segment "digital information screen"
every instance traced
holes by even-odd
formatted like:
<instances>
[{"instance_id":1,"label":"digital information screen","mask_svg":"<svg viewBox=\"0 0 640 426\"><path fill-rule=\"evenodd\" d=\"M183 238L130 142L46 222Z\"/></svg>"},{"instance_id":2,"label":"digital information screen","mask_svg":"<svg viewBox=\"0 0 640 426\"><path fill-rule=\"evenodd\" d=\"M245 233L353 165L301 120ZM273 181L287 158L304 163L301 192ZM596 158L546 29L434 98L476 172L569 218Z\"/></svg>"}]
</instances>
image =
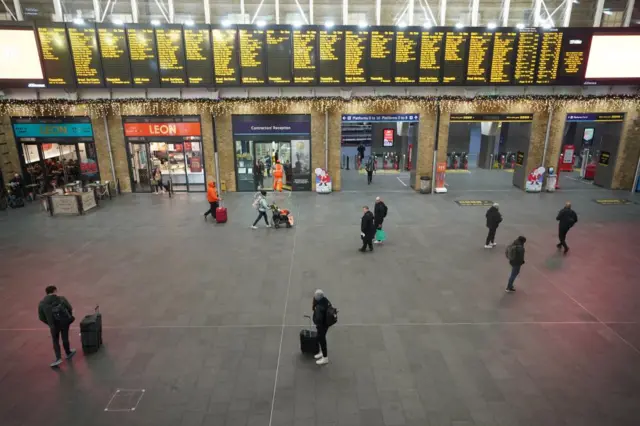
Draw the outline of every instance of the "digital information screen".
<instances>
[{"instance_id":1,"label":"digital information screen","mask_svg":"<svg viewBox=\"0 0 640 426\"><path fill-rule=\"evenodd\" d=\"M324 29L319 31L319 84L342 84L344 79L345 59L344 30L334 30Z\"/></svg>"},{"instance_id":2,"label":"digital information screen","mask_svg":"<svg viewBox=\"0 0 640 426\"><path fill-rule=\"evenodd\" d=\"M187 77L189 86L209 86L213 85L213 57L210 33L208 26L205 28L184 28L184 34L185 54Z\"/></svg>"},{"instance_id":3,"label":"digital information screen","mask_svg":"<svg viewBox=\"0 0 640 426\"><path fill-rule=\"evenodd\" d=\"M442 80L440 80L443 51L444 38L445 34L443 31L435 31L433 32L423 32L421 38L419 76L419 83L424 84L437 84Z\"/></svg>"},{"instance_id":4,"label":"digital information screen","mask_svg":"<svg viewBox=\"0 0 640 426\"><path fill-rule=\"evenodd\" d=\"M557 30L544 32L541 37L537 72L536 77L536 84L551 84L556 82L558 70L561 57L561 53L563 33Z\"/></svg>"},{"instance_id":5,"label":"digital information screen","mask_svg":"<svg viewBox=\"0 0 640 426\"><path fill-rule=\"evenodd\" d=\"M181 26L167 26L155 29L160 79L161 86L165 87L178 86L186 86L186 75L185 52L182 30Z\"/></svg>"},{"instance_id":6,"label":"digital information screen","mask_svg":"<svg viewBox=\"0 0 640 426\"><path fill-rule=\"evenodd\" d=\"M446 35L443 69L443 76L442 83L451 85L462 84L465 80L465 61L469 44L469 32L448 31Z\"/></svg>"},{"instance_id":7,"label":"digital information screen","mask_svg":"<svg viewBox=\"0 0 640 426\"><path fill-rule=\"evenodd\" d=\"M494 36L494 32L470 32L469 48L467 64L467 75L466 79L467 83L476 84L487 84L490 79L490 70L492 51L492 43Z\"/></svg>"},{"instance_id":8,"label":"digital information screen","mask_svg":"<svg viewBox=\"0 0 640 426\"><path fill-rule=\"evenodd\" d=\"M394 44L394 30L391 28L378 28L370 30L370 44L368 68L369 78L369 82L377 84L391 84L393 80L393 66L394 58L393 54Z\"/></svg>"},{"instance_id":9,"label":"digital information screen","mask_svg":"<svg viewBox=\"0 0 640 426\"><path fill-rule=\"evenodd\" d=\"M585 77L589 80L599 81L598 80L640 79L640 58L638 54L640 51L640 35L616 34L599 34L597 33L592 36L591 44Z\"/></svg>"},{"instance_id":10,"label":"digital information screen","mask_svg":"<svg viewBox=\"0 0 640 426\"><path fill-rule=\"evenodd\" d=\"M317 53L317 29L293 29L293 84L307 84L311 85L316 83L317 65L316 57Z\"/></svg>"},{"instance_id":11,"label":"digital information screen","mask_svg":"<svg viewBox=\"0 0 640 426\"><path fill-rule=\"evenodd\" d=\"M504 32L496 32L494 35L491 63L490 84L510 84L514 68L516 47L517 32L513 31L506 31Z\"/></svg>"},{"instance_id":12,"label":"digital information screen","mask_svg":"<svg viewBox=\"0 0 640 426\"><path fill-rule=\"evenodd\" d=\"M122 28L110 28L98 26L98 37L100 48L100 54L106 87L123 87L130 86L132 82L130 68L128 49L125 30Z\"/></svg>"},{"instance_id":13,"label":"digital information screen","mask_svg":"<svg viewBox=\"0 0 640 426\"><path fill-rule=\"evenodd\" d=\"M64 24L47 24L47 27L38 27L38 32L47 86L52 87L70 87L75 85L75 78L73 71L70 48L68 42Z\"/></svg>"},{"instance_id":14,"label":"digital information screen","mask_svg":"<svg viewBox=\"0 0 640 426\"><path fill-rule=\"evenodd\" d=\"M345 32L345 84L363 84L367 83L367 67L366 58L368 57L369 31L357 29L347 29Z\"/></svg>"},{"instance_id":15,"label":"digital information screen","mask_svg":"<svg viewBox=\"0 0 640 426\"><path fill-rule=\"evenodd\" d=\"M527 85L535 83L535 76L538 48L539 34L535 29L521 30L518 35L516 61L514 70L513 83L518 84L525 84Z\"/></svg>"},{"instance_id":16,"label":"digital information screen","mask_svg":"<svg viewBox=\"0 0 640 426\"><path fill-rule=\"evenodd\" d=\"M20 28L4 28L0 29L0 87L27 87L31 84L44 85L44 74L42 69L36 37L33 27L29 27ZM20 64L19 68L16 64Z\"/></svg>"},{"instance_id":17,"label":"digital information screen","mask_svg":"<svg viewBox=\"0 0 640 426\"><path fill-rule=\"evenodd\" d=\"M400 84L414 84L418 83L418 66L420 35L420 30L416 29L410 30L399 30L396 32L395 49L395 71L394 82Z\"/></svg>"},{"instance_id":18,"label":"digital information screen","mask_svg":"<svg viewBox=\"0 0 640 426\"><path fill-rule=\"evenodd\" d=\"M267 54L267 75L269 84L280 85L291 84L292 80L292 71L291 67L292 53L291 30L287 28L269 28L266 32Z\"/></svg>"},{"instance_id":19,"label":"digital information screen","mask_svg":"<svg viewBox=\"0 0 640 426\"><path fill-rule=\"evenodd\" d=\"M71 48L78 87L104 87L104 82L97 39L96 29L92 26L69 26L67 30Z\"/></svg>"},{"instance_id":20,"label":"digital information screen","mask_svg":"<svg viewBox=\"0 0 640 426\"><path fill-rule=\"evenodd\" d=\"M212 33L213 56L215 83L217 85L234 85L239 83L239 70L237 46L237 31L234 29L217 29L213 28Z\"/></svg>"},{"instance_id":21,"label":"digital information screen","mask_svg":"<svg viewBox=\"0 0 640 426\"><path fill-rule=\"evenodd\" d=\"M258 85L262 85L266 83L265 70L265 31L258 29L252 29L240 28L239 33L241 80L243 84Z\"/></svg>"},{"instance_id":22,"label":"digital information screen","mask_svg":"<svg viewBox=\"0 0 640 426\"><path fill-rule=\"evenodd\" d=\"M577 85L582 84L585 71L588 46L591 38L590 34L581 29L575 29L565 28L563 31L561 57L556 84Z\"/></svg>"},{"instance_id":23,"label":"digital information screen","mask_svg":"<svg viewBox=\"0 0 640 426\"><path fill-rule=\"evenodd\" d=\"M150 28L145 28L127 27L127 37L129 48L129 55L131 63L131 69L133 82L134 86L143 87L159 87L159 82L158 65L154 30Z\"/></svg>"}]
</instances>

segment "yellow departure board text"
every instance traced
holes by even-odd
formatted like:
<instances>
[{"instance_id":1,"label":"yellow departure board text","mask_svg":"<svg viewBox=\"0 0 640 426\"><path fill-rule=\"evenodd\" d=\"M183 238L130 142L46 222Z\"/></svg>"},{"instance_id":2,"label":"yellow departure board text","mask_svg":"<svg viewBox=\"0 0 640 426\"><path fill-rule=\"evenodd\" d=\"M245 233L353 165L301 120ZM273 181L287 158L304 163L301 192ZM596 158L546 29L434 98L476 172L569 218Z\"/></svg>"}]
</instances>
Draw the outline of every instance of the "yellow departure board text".
<instances>
[{"instance_id":1,"label":"yellow departure board text","mask_svg":"<svg viewBox=\"0 0 640 426\"><path fill-rule=\"evenodd\" d=\"M98 37L100 45L100 53L105 76L105 81L107 85L117 87L131 84L131 80L125 35L125 30L121 28L98 28Z\"/></svg>"},{"instance_id":2,"label":"yellow departure board text","mask_svg":"<svg viewBox=\"0 0 640 426\"><path fill-rule=\"evenodd\" d=\"M232 84L237 83L237 64L235 60L236 54L236 30L232 29L212 29L214 70L215 72L215 84Z\"/></svg>"},{"instance_id":3,"label":"yellow departure board text","mask_svg":"<svg viewBox=\"0 0 640 426\"><path fill-rule=\"evenodd\" d=\"M420 31L399 31L396 32L395 55L395 83L405 83L403 84L417 83L417 69L418 47Z\"/></svg>"},{"instance_id":4,"label":"yellow departure board text","mask_svg":"<svg viewBox=\"0 0 640 426\"><path fill-rule=\"evenodd\" d=\"M568 51L564 53L562 63L562 70L564 74L570 75L574 75L578 73L581 69L584 63L584 51Z\"/></svg>"},{"instance_id":5,"label":"yellow departure board text","mask_svg":"<svg viewBox=\"0 0 640 426\"><path fill-rule=\"evenodd\" d=\"M533 84L535 80L535 70L537 59L537 57L539 34L534 30L532 31L523 31L519 33L514 74L514 83L519 84Z\"/></svg>"},{"instance_id":6,"label":"yellow departure board text","mask_svg":"<svg viewBox=\"0 0 640 426\"><path fill-rule=\"evenodd\" d=\"M542 35L538 64L536 83L543 84L549 84L554 82L557 77L558 68L560 61L560 56L563 36L562 32L557 31L555 32L545 32Z\"/></svg>"},{"instance_id":7,"label":"yellow departure board text","mask_svg":"<svg viewBox=\"0 0 640 426\"><path fill-rule=\"evenodd\" d=\"M440 82L440 72L442 52L442 48L444 36L444 32L422 32L420 55L419 80L420 83L434 84Z\"/></svg>"},{"instance_id":8,"label":"yellow departure board text","mask_svg":"<svg viewBox=\"0 0 640 426\"><path fill-rule=\"evenodd\" d=\"M149 85L157 82L158 77L155 69L157 68L156 57L154 46L154 33L153 29L141 28L128 28L127 31L129 47L129 54L132 66L133 81L134 85Z\"/></svg>"},{"instance_id":9,"label":"yellow departure board text","mask_svg":"<svg viewBox=\"0 0 640 426\"><path fill-rule=\"evenodd\" d=\"M168 83L172 85L186 85L184 55L184 50L182 36L182 30L178 28L158 28L156 31L156 38L158 53L158 58L161 83Z\"/></svg>"},{"instance_id":10,"label":"yellow departure board text","mask_svg":"<svg viewBox=\"0 0 640 426\"><path fill-rule=\"evenodd\" d=\"M95 28L91 27L85 28L69 27L68 32L74 63L77 82L79 86L100 86L103 84L100 66L99 53L97 44Z\"/></svg>"},{"instance_id":11,"label":"yellow departure board text","mask_svg":"<svg viewBox=\"0 0 640 426\"><path fill-rule=\"evenodd\" d=\"M270 29L266 31L267 56L269 59L267 63L267 76L269 84L290 84L292 80L291 75L291 31L288 29Z\"/></svg>"},{"instance_id":12,"label":"yellow departure board text","mask_svg":"<svg viewBox=\"0 0 640 426\"><path fill-rule=\"evenodd\" d=\"M265 84L264 71L264 31L255 29L239 29L240 58L240 64L242 84Z\"/></svg>"},{"instance_id":13,"label":"yellow departure board text","mask_svg":"<svg viewBox=\"0 0 640 426\"><path fill-rule=\"evenodd\" d=\"M494 37L493 50L491 62L491 67L490 82L494 84L509 84L511 81L511 77L513 70L515 47L517 32L496 32Z\"/></svg>"},{"instance_id":14,"label":"yellow departure board text","mask_svg":"<svg viewBox=\"0 0 640 426\"><path fill-rule=\"evenodd\" d=\"M352 84L366 83L366 65L365 60L367 51L368 31L364 30L347 30L345 33L345 83Z\"/></svg>"},{"instance_id":15,"label":"yellow departure board text","mask_svg":"<svg viewBox=\"0 0 640 426\"><path fill-rule=\"evenodd\" d=\"M295 29L293 32L293 73L294 83L301 84L311 84L316 82L316 62L315 57L317 32L314 30L301 30Z\"/></svg>"},{"instance_id":16,"label":"yellow departure board text","mask_svg":"<svg viewBox=\"0 0 640 426\"><path fill-rule=\"evenodd\" d=\"M319 84L341 84L343 76L344 50L344 32L341 30L319 30Z\"/></svg>"},{"instance_id":17,"label":"yellow departure board text","mask_svg":"<svg viewBox=\"0 0 640 426\"><path fill-rule=\"evenodd\" d=\"M447 32L446 35L443 71L443 84L451 84L463 82L465 71L465 60L468 47L469 37L469 32Z\"/></svg>"},{"instance_id":18,"label":"yellow departure board text","mask_svg":"<svg viewBox=\"0 0 640 426\"><path fill-rule=\"evenodd\" d=\"M209 29L191 29L185 28L184 33L185 53L188 81L190 85L210 85L212 82L212 73L211 68L212 56L212 52L209 33Z\"/></svg>"},{"instance_id":19,"label":"yellow departure board text","mask_svg":"<svg viewBox=\"0 0 640 426\"><path fill-rule=\"evenodd\" d=\"M472 32L470 37L467 67L467 82L478 83L487 83L489 79L490 59L490 55L493 36L493 32Z\"/></svg>"},{"instance_id":20,"label":"yellow departure board text","mask_svg":"<svg viewBox=\"0 0 640 426\"><path fill-rule=\"evenodd\" d=\"M38 30L45 72L47 79L47 85L52 86L61 86L72 85L73 78L69 62L70 58L70 53L64 26L57 27L39 27Z\"/></svg>"},{"instance_id":21,"label":"yellow departure board text","mask_svg":"<svg viewBox=\"0 0 640 426\"><path fill-rule=\"evenodd\" d=\"M371 30L370 37L369 74L369 80L374 83L383 84L390 84L392 81L392 72L393 58L392 53L393 45L394 31L390 30Z\"/></svg>"}]
</instances>

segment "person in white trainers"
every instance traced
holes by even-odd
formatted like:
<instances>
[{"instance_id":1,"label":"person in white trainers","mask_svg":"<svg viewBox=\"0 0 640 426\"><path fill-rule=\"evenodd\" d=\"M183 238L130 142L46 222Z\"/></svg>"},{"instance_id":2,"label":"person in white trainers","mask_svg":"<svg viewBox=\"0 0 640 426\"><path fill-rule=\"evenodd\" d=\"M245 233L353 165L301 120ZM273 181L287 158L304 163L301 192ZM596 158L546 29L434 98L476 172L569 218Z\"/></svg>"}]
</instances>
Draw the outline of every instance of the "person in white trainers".
<instances>
[{"instance_id":1,"label":"person in white trainers","mask_svg":"<svg viewBox=\"0 0 640 426\"><path fill-rule=\"evenodd\" d=\"M326 335L329 327L327 324L327 309L331 304L325 296L323 291L321 289L317 289L314 294L313 305L312 304L313 312L313 321L317 329L317 338L320 348L320 352L315 355L316 363L318 365L324 365L329 364Z\"/></svg>"},{"instance_id":2,"label":"person in white trainers","mask_svg":"<svg viewBox=\"0 0 640 426\"><path fill-rule=\"evenodd\" d=\"M267 210L270 208L266 200L266 191L260 190L260 195L255 201L254 199L254 204L259 212L258 216L251 227L253 229L257 229L257 224L263 216L267 227L269 228L270 226L267 215Z\"/></svg>"},{"instance_id":3,"label":"person in white trainers","mask_svg":"<svg viewBox=\"0 0 640 426\"><path fill-rule=\"evenodd\" d=\"M499 210L499 203L494 203L488 210L486 213L486 225L489 230L484 247L488 249L492 248L496 245L495 240L494 242L497 229L499 225L502 221L502 216Z\"/></svg>"},{"instance_id":4,"label":"person in white trainers","mask_svg":"<svg viewBox=\"0 0 640 426\"><path fill-rule=\"evenodd\" d=\"M38 313L40 321L49 326L53 343L56 360L49 365L53 368L58 367L62 362L59 340L61 335L67 361L75 355L76 350L70 348L69 339L69 328L75 319L72 314L72 307L66 298L57 295L57 289L54 285L46 287L46 295L39 304L38 309Z\"/></svg>"}]
</instances>

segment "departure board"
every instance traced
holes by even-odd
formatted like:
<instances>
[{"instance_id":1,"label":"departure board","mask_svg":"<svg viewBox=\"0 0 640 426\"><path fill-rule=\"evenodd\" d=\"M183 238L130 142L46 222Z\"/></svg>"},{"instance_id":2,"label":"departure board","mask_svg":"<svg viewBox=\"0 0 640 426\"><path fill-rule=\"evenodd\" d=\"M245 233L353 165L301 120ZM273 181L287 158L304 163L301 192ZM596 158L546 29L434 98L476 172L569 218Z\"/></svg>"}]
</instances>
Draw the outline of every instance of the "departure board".
<instances>
[{"instance_id":1,"label":"departure board","mask_svg":"<svg viewBox=\"0 0 640 426\"><path fill-rule=\"evenodd\" d=\"M490 78L490 84L510 84L514 68L516 47L517 32L506 30L495 32L492 51Z\"/></svg>"},{"instance_id":2,"label":"departure board","mask_svg":"<svg viewBox=\"0 0 640 426\"><path fill-rule=\"evenodd\" d=\"M344 65L345 61L344 56L345 49L344 42L344 31L335 29L323 29L319 31L319 84L342 84L344 75Z\"/></svg>"},{"instance_id":3,"label":"departure board","mask_svg":"<svg viewBox=\"0 0 640 426\"><path fill-rule=\"evenodd\" d=\"M50 23L38 28L38 32L47 86L52 87L71 87L75 85L75 79L72 66L71 53L64 24Z\"/></svg>"},{"instance_id":4,"label":"departure board","mask_svg":"<svg viewBox=\"0 0 640 426\"><path fill-rule=\"evenodd\" d=\"M492 51L492 45L494 33L490 31L482 32L478 32L472 31L470 35L469 47L467 63L466 82L472 84L478 84L482 85L488 83L490 79L490 71Z\"/></svg>"},{"instance_id":5,"label":"departure board","mask_svg":"<svg viewBox=\"0 0 640 426\"><path fill-rule=\"evenodd\" d=\"M129 55L131 66L133 85L140 87L159 87L158 63L154 31L152 28L146 28L135 26L131 26L126 28L129 51Z\"/></svg>"},{"instance_id":6,"label":"departure board","mask_svg":"<svg viewBox=\"0 0 640 426\"><path fill-rule=\"evenodd\" d=\"M227 29L213 28L212 33L213 56L215 83L217 85L234 85L239 83L239 71L237 41L237 31L234 29Z\"/></svg>"},{"instance_id":7,"label":"departure board","mask_svg":"<svg viewBox=\"0 0 640 426\"><path fill-rule=\"evenodd\" d=\"M93 26L68 26L68 33L73 59L77 83L78 87L103 87L104 83L97 39L96 28Z\"/></svg>"},{"instance_id":8,"label":"departure board","mask_svg":"<svg viewBox=\"0 0 640 426\"><path fill-rule=\"evenodd\" d=\"M201 28L184 28L185 57L186 61L187 78L189 86L211 86L213 83L213 68L212 70L213 58L211 40L209 28L210 27L206 26Z\"/></svg>"},{"instance_id":9,"label":"departure board","mask_svg":"<svg viewBox=\"0 0 640 426\"><path fill-rule=\"evenodd\" d=\"M563 33L561 55L561 59L555 84L578 85L582 84L585 71L588 47L591 37L591 33L587 33L582 29L578 29L564 28Z\"/></svg>"},{"instance_id":10,"label":"departure board","mask_svg":"<svg viewBox=\"0 0 640 426\"><path fill-rule=\"evenodd\" d=\"M367 83L367 64L369 37L369 31L367 30L350 28L345 30L345 84L363 84Z\"/></svg>"},{"instance_id":11,"label":"departure board","mask_svg":"<svg viewBox=\"0 0 640 426\"><path fill-rule=\"evenodd\" d=\"M396 32L395 49L395 71L394 82L400 84L414 84L418 83L418 66L420 35L420 29L409 29L407 30L399 30Z\"/></svg>"},{"instance_id":12,"label":"departure board","mask_svg":"<svg viewBox=\"0 0 640 426\"><path fill-rule=\"evenodd\" d=\"M186 74L185 51L182 29L178 24L155 29L155 33L157 48L159 75L160 73L160 83L162 87L185 86L187 81Z\"/></svg>"},{"instance_id":13,"label":"departure board","mask_svg":"<svg viewBox=\"0 0 640 426\"><path fill-rule=\"evenodd\" d=\"M307 28L303 29L293 29L293 84L316 84L317 80L317 62L316 58L317 52L317 29L313 28Z\"/></svg>"},{"instance_id":14,"label":"departure board","mask_svg":"<svg viewBox=\"0 0 640 426\"><path fill-rule=\"evenodd\" d=\"M452 85L460 84L464 83L465 73L465 61L469 44L469 32L463 31L448 31L446 34L443 67L443 72L442 83Z\"/></svg>"},{"instance_id":15,"label":"departure board","mask_svg":"<svg viewBox=\"0 0 640 426\"><path fill-rule=\"evenodd\" d=\"M424 31L421 36L420 55L419 78L419 83L424 84L438 84L440 81L442 59L445 33L442 31L436 31L430 32Z\"/></svg>"},{"instance_id":16,"label":"departure board","mask_svg":"<svg viewBox=\"0 0 640 426\"><path fill-rule=\"evenodd\" d=\"M370 43L368 67L369 82L376 84L389 84L393 83L394 43L395 30L391 27L376 27L371 29L370 34Z\"/></svg>"},{"instance_id":17,"label":"departure board","mask_svg":"<svg viewBox=\"0 0 640 426\"><path fill-rule=\"evenodd\" d=\"M291 84L292 80L292 71L291 67L292 53L291 29L287 27L283 28L273 27L269 27L266 32L267 58L267 75L269 84L280 85Z\"/></svg>"},{"instance_id":18,"label":"departure board","mask_svg":"<svg viewBox=\"0 0 640 426\"><path fill-rule=\"evenodd\" d=\"M124 28L113 28L98 26L98 37L100 48L100 54L106 87L126 87L132 84L126 38L126 34Z\"/></svg>"},{"instance_id":19,"label":"departure board","mask_svg":"<svg viewBox=\"0 0 640 426\"><path fill-rule=\"evenodd\" d=\"M556 81L558 69L561 57L561 53L563 33L557 30L550 30L544 32L541 37L537 72L536 77L536 84L550 84Z\"/></svg>"},{"instance_id":20,"label":"departure board","mask_svg":"<svg viewBox=\"0 0 640 426\"><path fill-rule=\"evenodd\" d=\"M242 84L255 85L262 85L266 83L265 70L265 31L260 29L248 28L239 28L240 63L241 79Z\"/></svg>"},{"instance_id":21,"label":"departure board","mask_svg":"<svg viewBox=\"0 0 640 426\"><path fill-rule=\"evenodd\" d=\"M518 37L516 59L514 70L513 82L516 84L533 84L535 81L535 76L538 48L539 35L536 29L526 29L520 31Z\"/></svg>"}]
</instances>

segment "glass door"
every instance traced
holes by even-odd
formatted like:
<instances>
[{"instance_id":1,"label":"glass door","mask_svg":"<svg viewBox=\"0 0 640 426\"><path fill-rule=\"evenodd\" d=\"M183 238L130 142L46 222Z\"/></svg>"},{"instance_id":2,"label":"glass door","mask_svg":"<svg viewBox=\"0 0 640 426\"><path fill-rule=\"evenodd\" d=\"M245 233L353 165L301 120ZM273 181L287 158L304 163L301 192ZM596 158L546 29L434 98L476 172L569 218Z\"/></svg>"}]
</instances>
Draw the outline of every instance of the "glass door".
<instances>
[{"instance_id":1,"label":"glass door","mask_svg":"<svg viewBox=\"0 0 640 426\"><path fill-rule=\"evenodd\" d=\"M204 167L203 155L202 150L202 146L200 141L184 142L184 152L187 169L188 187L190 192L202 192L206 191Z\"/></svg>"},{"instance_id":2,"label":"glass door","mask_svg":"<svg viewBox=\"0 0 640 426\"><path fill-rule=\"evenodd\" d=\"M168 172L171 179L174 191L179 192L186 192L188 189L187 177L184 147L183 143L171 143L166 144L167 150L167 156L168 160L167 165Z\"/></svg>"},{"instance_id":3,"label":"glass door","mask_svg":"<svg viewBox=\"0 0 640 426\"><path fill-rule=\"evenodd\" d=\"M257 187L257 175L254 179L253 170L254 157L258 161L260 159L256 156L252 156L254 144L255 142L251 141L235 140L236 173L237 191L254 191Z\"/></svg>"},{"instance_id":4,"label":"glass door","mask_svg":"<svg viewBox=\"0 0 640 426\"><path fill-rule=\"evenodd\" d=\"M149 158L148 145L143 143L129 143L130 174L132 183L132 192L145 192L150 193L152 189L151 186L151 168L149 162Z\"/></svg>"},{"instance_id":5,"label":"glass door","mask_svg":"<svg viewBox=\"0 0 640 426\"><path fill-rule=\"evenodd\" d=\"M99 181L100 179L97 160L97 154L95 144L91 143L77 143L78 150L80 180L84 182L90 182Z\"/></svg>"},{"instance_id":6,"label":"glass door","mask_svg":"<svg viewBox=\"0 0 640 426\"><path fill-rule=\"evenodd\" d=\"M38 144L28 144L22 143L22 149L25 171L24 175L29 184L38 184L40 189L44 189L44 178L45 178L39 146Z\"/></svg>"},{"instance_id":7,"label":"glass door","mask_svg":"<svg viewBox=\"0 0 640 426\"><path fill-rule=\"evenodd\" d=\"M254 151L255 153L254 158L261 163L264 167L263 177L262 181L263 183L262 187L266 190L272 190L273 186L273 180L272 173L275 162L275 156L276 148L275 143L269 142L254 142Z\"/></svg>"}]
</instances>

